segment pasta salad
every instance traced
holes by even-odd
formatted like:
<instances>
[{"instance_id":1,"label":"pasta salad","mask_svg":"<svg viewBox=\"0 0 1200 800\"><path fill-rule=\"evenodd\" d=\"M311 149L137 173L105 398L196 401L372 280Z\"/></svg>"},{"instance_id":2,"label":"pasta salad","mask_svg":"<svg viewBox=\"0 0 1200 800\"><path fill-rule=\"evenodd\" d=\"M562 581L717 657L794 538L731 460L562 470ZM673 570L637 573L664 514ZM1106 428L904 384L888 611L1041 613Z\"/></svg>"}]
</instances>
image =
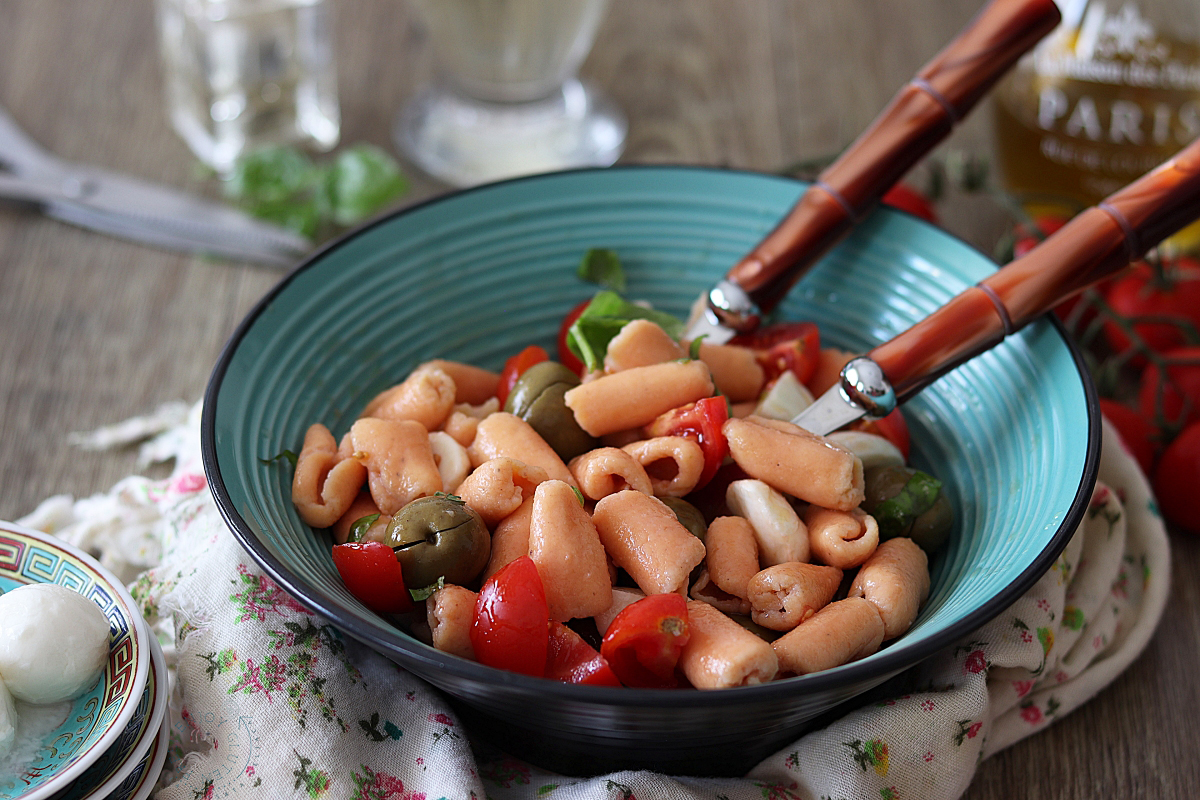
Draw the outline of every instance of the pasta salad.
<instances>
[{"instance_id":1,"label":"pasta salad","mask_svg":"<svg viewBox=\"0 0 1200 800\"><path fill-rule=\"evenodd\" d=\"M952 525L950 505L938 480L906 465L909 433L899 412L821 438L788 422L836 379L852 353L821 346L819 331L809 323L780 323L722 345L681 340L682 322L604 290L564 317L555 357L535 344L512 356L501 372L434 358L370 401L340 441L321 423L309 426L293 473L292 500L303 522L333 534L333 562L351 594L372 610L388 615L439 650L501 669L573 683L627 687L716 689L754 684L824 670L867 656L910 628L929 592L928 556L941 546Z\"/></svg>"}]
</instances>

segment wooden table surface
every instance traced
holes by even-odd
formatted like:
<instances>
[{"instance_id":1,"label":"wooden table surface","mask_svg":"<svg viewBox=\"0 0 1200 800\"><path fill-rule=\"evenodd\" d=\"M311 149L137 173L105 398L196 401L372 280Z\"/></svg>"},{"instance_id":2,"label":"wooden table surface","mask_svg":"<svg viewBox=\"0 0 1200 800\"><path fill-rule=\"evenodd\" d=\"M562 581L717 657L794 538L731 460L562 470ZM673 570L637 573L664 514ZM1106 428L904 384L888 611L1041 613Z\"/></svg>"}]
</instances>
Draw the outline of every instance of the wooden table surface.
<instances>
[{"instance_id":1,"label":"wooden table surface","mask_svg":"<svg viewBox=\"0 0 1200 800\"><path fill-rule=\"evenodd\" d=\"M85 452L68 444L65 436L148 412L164 401L198 399L221 347L243 314L280 276L268 269L168 253L94 234L23 211L0 207L0 516L14 520L54 493L82 496L105 490L135 468L133 452ZM902 83L973 15L978 0L846 0L829 4L794 0L614 0L583 73L610 94L628 115L631 126L623 162L692 163L775 171L788 164L837 152L864 127ZM208 193L214 186L196 176L196 162L166 122L151 0L3 0L0 4L0 103L43 145L64 157ZM975 800L1020 797L1095 798L1192 797L1200 780L1200 682L1194 678L1200 650L1199 540L1173 534L1173 587L1165 618L1144 655L1097 697L1055 725L982 763L966 796ZM389 148L392 117L431 74L428 40L403 0L338 0L334 8L344 143L367 141ZM1005 225L988 201L969 196L943 209L945 227L988 250ZM959 151L989 153L988 113L981 108L946 145ZM410 201L445 189L416 175Z\"/></svg>"}]
</instances>

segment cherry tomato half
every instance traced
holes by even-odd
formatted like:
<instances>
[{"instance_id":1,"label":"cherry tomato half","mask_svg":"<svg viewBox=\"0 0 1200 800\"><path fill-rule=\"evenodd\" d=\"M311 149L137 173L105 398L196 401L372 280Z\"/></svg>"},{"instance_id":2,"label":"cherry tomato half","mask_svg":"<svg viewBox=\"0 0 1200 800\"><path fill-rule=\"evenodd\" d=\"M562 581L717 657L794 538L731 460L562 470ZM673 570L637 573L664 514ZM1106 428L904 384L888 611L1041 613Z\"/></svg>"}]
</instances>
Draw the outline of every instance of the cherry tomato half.
<instances>
[{"instance_id":1,"label":"cherry tomato half","mask_svg":"<svg viewBox=\"0 0 1200 800\"><path fill-rule=\"evenodd\" d=\"M568 333L570 328L591 302L591 297L577 304L564 318L559 328L557 339L557 350L559 362L578 375L582 375L584 368L584 364L570 349L567 343Z\"/></svg>"},{"instance_id":2,"label":"cherry tomato half","mask_svg":"<svg viewBox=\"0 0 1200 800\"><path fill-rule=\"evenodd\" d=\"M806 322L774 323L752 333L737 335L730 342L756 350L756 358L764 370L764 377L767 382L774 381L783 371L791 371L801 383L807 385L816 371L820 350L820 339L819 330L815 324Z\"/></svg>"},{"instance_id":3,"label":"cherry tomato half","mask_svg":"<svg viewBox=\"0 0 1200 800\"><path fill-rule=\"evenodd\" d=\"M477 597L469 638L478 661L488 666L539 677L545 674L549 642L549 613L543 584L532 559L528 556L522 556L503 567L483 584Z\"/></svg>"},{"instance_id":4,"label":"cherry tomato half","mask_svg":"<svg viewBox=\"0 0 1200 800\"><path fill-rule=\"evenodd\" d=\"M622 685L605 658L572 629L556 621L550 621L549 646L545 678L571 683L590 685L618 687Z\"/></svg>"},{"instance_id":5,"label":"cherry tomato half","mask_svg":"<svg viewBox=\"0 0 1200 800\"><path fill-rule=\"evenodd\" d=\"M514 356L508 358L501 372L497 390L497 397L502 407L521 374L533 365L549 360L549 355L545 349L537 345L530 345Z\"/></svg>"},{"instance_id":6,"label":"cherry tomato half","mask_svg":"<svg viewBox=\"0 0 1200 800\"><path fill-rule=\"evenodd\" d=\"M681 436L692 439L698 443L704 456L704 465L696 487L701 488L710 481L728 454L728 442L721 429L728 418L728 405L723 397L709 397L669 411L661 415L645 427L646 434L651 437L670 436Z\"/></svg>"},{"instance_id":7,"label":"cherry tomato half","mask_svg":"<svg viewBox=\"0 0 1200 800\"><path fill-rule=\"evenodd\" d=\"M1200 485L1200 421L1188 426L1168 445L1155 469L1152 483L1160 509L1167 521L1180 529L1200 536L1200 517L1195 512L1196 485Z\"/></svg>"},{"instance_id":8,"label":"cherry tomato half","mask_svg":"<svg viewBox=\"0 0 1200 800\"><path fill-rule=\"evenodd\" d=\"M611 622L602 640L600 651L624 686L639 688L676 688L682 685L675 670L680 654L690 637L687 616L687 602L681 595L671 593L648 596L626 607Z\"/></svg>"},{"instance_id":9,"label":"cherry tomato half","mask_svg":"<svg viewBox=\"0 0 1200 800\"><path fill-rule=\"evenodd\" d=\"M397 613L411 610L415 605L405 585L401 567L392 548L382 542L371 541L334 545L332 552L333 561L344 583L351 594L373 611L384 613Z\"/></svg>"}]
</instances>

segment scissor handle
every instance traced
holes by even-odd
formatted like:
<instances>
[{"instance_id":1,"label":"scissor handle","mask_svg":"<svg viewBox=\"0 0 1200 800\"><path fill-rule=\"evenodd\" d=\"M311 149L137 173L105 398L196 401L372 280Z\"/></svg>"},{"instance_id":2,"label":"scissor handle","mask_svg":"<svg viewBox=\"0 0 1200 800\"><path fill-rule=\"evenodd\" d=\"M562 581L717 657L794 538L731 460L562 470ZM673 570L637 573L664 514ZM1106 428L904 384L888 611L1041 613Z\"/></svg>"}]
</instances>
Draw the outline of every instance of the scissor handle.
<instances>
[{"instance_id":1,"label":"scissor handle","mask_svg":"<svg viewBox=\"0 0 1200 800\"><path fill-rule=\"evenodd\" d=\"M1076 217L1023 256L962 293L921 322L867 354L882 368L898 397L905 398L941 374L994 345L1062 301L1127 267L1158 243L1200 217L1200 137L1173 158Z\"/></svg>"},{"instance_id":2,"label":"scissor handle","mask_svg":"<svg viewBox=\"0 0 1200 800\"><path fill-rule=\"evenodd\" d=\"M1053 0L992 0L960 33L901 90L868 129L811 185L785 219L728 273L726 279L745 291L763 315L772 310L796 281L865 214L876 204L880 197L937 144L1016 61L1060 21L1060 13ZM754 327L758 317L745 320L722 318L723 324L739 329Z\"/></svg>"}]
</instances>

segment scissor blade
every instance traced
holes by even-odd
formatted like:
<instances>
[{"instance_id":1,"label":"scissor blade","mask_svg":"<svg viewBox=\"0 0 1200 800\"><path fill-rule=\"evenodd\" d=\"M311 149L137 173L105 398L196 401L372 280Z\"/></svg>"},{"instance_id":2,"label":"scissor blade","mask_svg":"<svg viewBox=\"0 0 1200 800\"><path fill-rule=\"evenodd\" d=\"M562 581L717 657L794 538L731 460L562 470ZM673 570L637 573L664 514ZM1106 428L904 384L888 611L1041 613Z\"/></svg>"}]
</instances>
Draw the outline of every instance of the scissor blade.
<instances>
[{"instance_id":1,"label":"scissor blade","mask_svg":"<svg viewBox=\"0 0 1200 800\"><path fill-rule=\"evenodd\" d=\"M225 242L199 242L193 237L180 237L167 227L156 228L132 221L129 217L108 214L82 205L60 202L46 207L45 213L58 220L117 237L175 251L198 253L232 259L252 262L285 269L295 265L297 257L266 244L231 239Z\"/></svg>"},{"instance_id":2,"label":"scissor blade","mask_svg":"<svg viewBox=\"0 0 1200 800\"><path fill-rule=\"evenodd\" d=\"M140 179L89 167L67 165L66 190L77 195L68 198L71 204L87 207L108 216L126 218L132 226L168 231L173 237L194 242L195 248L212 252L242 249L274 250L282 256L298 257L312 248L309 240L281 227L255 219L236 209L179 190Z\"/></svg>"},{"instance_id":3,"label":"scissor blade","mask_svg":"<svg viewBox=\"0 0 1200 800\"><path fill-rule=\"evenodd\" d=\"M816 401L791 420L792 423L818 435L827 435L866 415L865 409L848 399L839 386L835 385L822 394Z\"/></svg>"}]
</instances>

